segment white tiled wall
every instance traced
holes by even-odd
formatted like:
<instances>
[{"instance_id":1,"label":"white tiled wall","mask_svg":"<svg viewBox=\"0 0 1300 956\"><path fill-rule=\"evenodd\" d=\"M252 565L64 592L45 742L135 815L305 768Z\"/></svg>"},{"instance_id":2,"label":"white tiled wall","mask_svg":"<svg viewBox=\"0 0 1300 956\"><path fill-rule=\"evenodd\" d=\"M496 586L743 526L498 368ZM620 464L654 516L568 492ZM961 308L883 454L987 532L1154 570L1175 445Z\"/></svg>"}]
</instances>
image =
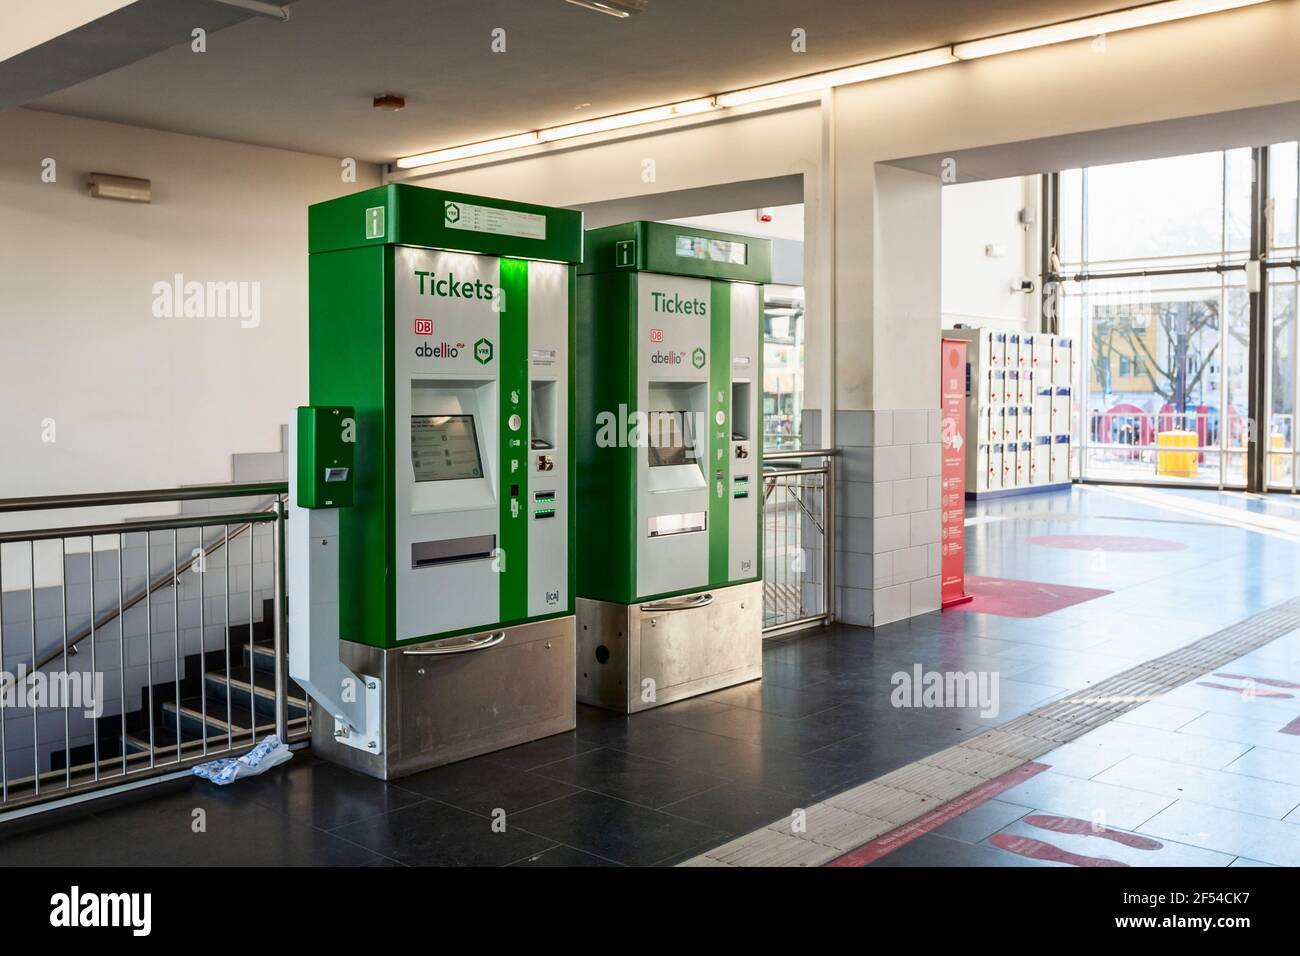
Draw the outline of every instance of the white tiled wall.
<instances>
[{"instance_id":1,"label":"white tiled wall","mask_svg":"<svg viewBox=\"0 0 1300 956\"><path fill-rule=\"evenodd\" d=\"M841 449L836 518L837 580L837 616L848 623L875 626L940 609L940 409L836 412L836 445Z\"/></svg>"}]
</instances>

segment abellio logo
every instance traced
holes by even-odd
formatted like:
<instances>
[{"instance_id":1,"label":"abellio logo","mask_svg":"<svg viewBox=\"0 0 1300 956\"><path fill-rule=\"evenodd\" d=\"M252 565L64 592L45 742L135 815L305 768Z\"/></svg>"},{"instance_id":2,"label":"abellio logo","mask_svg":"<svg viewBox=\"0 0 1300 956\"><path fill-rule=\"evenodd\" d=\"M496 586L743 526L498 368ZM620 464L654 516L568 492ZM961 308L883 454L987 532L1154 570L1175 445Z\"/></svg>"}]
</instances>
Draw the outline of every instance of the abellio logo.
<instances>
[{"instance_id":1,"label":"abellio logo","mask_svg":"<svg viewBox=\"0 0 1300 956\"><path fill-rule=\"evenodd\" d=\"M683 363L686 355L686 352L676 351L659 351L657 350L650 355L650 362L654 364L669 365L679 365Z\"/></svg>"},{"instance_id":2,"label":"abellio logo","mask_svg":"<svg viewBox=\"0 0 1300 956\"><path fill-rule=\"evenodd\" d=\"M465 347L465 343L459 342L454 344L444 341L433 347L428 343L422 343L414 349L415 355L422 358L436 358L441 359L456 358Z\"/></svg>"}]
</instances>

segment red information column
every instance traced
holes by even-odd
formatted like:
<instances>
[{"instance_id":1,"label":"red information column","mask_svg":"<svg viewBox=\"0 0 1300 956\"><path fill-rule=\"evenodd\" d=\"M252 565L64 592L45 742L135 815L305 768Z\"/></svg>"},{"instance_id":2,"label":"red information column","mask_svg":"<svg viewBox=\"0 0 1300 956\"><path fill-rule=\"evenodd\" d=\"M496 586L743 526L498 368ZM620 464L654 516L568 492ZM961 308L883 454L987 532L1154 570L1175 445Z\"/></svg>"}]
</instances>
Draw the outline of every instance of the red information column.
<instances>
[{"instance_id":1,"label":"red information column","mask_svg":"<svg viewBox=\"0 0 1300 956\"><path fill-rule=\"evenodd\" d=\"M968 376L966 357L967 344L964 340L946 339L941 340L941 491L941 604L946 608L973 600L964 590L965 455Z\"/></svg>"}]
</instances>

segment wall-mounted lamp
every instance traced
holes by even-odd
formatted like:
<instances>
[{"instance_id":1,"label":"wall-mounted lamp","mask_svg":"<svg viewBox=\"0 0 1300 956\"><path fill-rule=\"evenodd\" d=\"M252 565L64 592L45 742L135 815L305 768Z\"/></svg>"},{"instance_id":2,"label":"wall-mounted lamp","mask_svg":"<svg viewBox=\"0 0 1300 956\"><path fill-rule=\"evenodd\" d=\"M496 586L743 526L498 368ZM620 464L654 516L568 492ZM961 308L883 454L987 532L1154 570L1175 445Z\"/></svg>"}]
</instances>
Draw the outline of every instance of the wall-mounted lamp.
<instances>
[{"instance_id":1,"label":"wall-mounted lamp","mask_svg":"<svg viewBox=\"0 0 1300 956\"><path fill-rule=\"evenodd\" d=\"M88 192L90 197L147 203L151 202L151 180L98 173L90 173L87 179Z\"/></svg>"}]
</instances>

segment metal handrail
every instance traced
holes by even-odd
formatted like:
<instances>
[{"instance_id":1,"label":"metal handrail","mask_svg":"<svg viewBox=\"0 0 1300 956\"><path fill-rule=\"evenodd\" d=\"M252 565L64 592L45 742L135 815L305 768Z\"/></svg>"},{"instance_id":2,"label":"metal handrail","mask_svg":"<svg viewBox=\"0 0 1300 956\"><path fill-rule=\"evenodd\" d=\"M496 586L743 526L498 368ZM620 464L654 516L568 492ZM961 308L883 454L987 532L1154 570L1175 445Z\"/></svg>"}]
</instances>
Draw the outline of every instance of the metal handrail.
<instances>
[{"instance_id":1,"label":"metal handrail","mask_svg":"<svg viewBox=\"0 0 1300 956\"><path fill-rule=\"evenodd\" d=\"M763 459L765 463L769 461L787 459L785 460L817 457L828 458L840 455L839 449L787 449L784 450L763 451Z\"/></svg>"},{"instance_id":2,"label":"metal handrail","mask_svg":"<svg viewBox=\"0 0 1300 956\"><path fill-rule=\"evenodd\" d=\"M0 500L0 513L118 506L154 502L272 496L261 510L220 511L0 533L0 545L29 544L32 557L28 604L31 622L31 669L25 680L61 658L66 663L83 640L89 638L90 673L97 673L95 637L132 608L145 607L146 657L151 663L140 701L148 719L146 744L143 723L133 731L141 735L134 753L128 745L125 633L117 648L121 711L109 728L120 724L121 754L100 755L100 713L92 717L93 759L75 760L69 728L69 700L63 700L64 767L42 771L35 697L31 705L33 772L27 777L10 779L3 710L0 714L0 810L120 785L189 766L219 751L234 756L253 746L263 725L255 659L250 657L247 687L233 690L230 647L231 554L235 538L243 536L249 545L248 619L250 654L254 631L254 528L272 523L272 564L276 578L271 650L275 659L275 730L286 743L309 733L310 713L290 721L284 583L284 530L287 490L285 482L259 482L96 494L30 497ZM182 703L179 601L184 572L198 567L224 547L226 558L223 580L225 613L225 715L210 715L205 657L209 652L201 635L199 687L191 708ZM159 742L155 736L154 625L150 595L169 586L175 589L171 618L174 674L173 721L175 743ZM37 654L35 541L60 541L63 558L62 641L45 654ZM171 565L151 579L152 562L146 560L145 579L137 591L123 595L123 556L129 535L143 535L147 543L155 533L172 531ZM79 632L70 632L68 618L67 541L90 541L89 620ZM101 612L96 596L95 543L100 536L117 538L116 604ZM199 529L199 550L185 560L177 560L175 533L180 529ZM247 691L249 728L233 724L230 707ZM206 634L204 613L205 589L200 579L197 596L200 634ZM190 739L185 720L200 720L199 739ZM204 541L203 528L216 527L216 537ZM0 617L0 651L4 648L4 626Z\"/></svg>"},{"instance_id":3,"label":"metal handrail","mask_svg":"<svg viewBox=\"0 0 1300 956\"><path fill-rule=\"evenodd\" d=\"M816 612L804 614L793 619L785 619L764 624L764 637L775 637L811 626L830 624L834 619L835 573L834 547L830 532L834 527L835 469L833 459L840 455L839 449L807 448L764 451L764 465L777 460L798 463L795 467L764 467L763 499L768 502L779 482L795 506L795 513L803 516L821 539L821 606ZM810 495L820 491L822 509L820 517L800 493L800 489L791 486L791 479L801 479L805 476L822 476L820 487L814 490L806 489ZM800 463L805 459L821 459L820 464L808 467ZM765 582L765 599L768 590ZM765 525L765 550L767 532Z\"/></svg>"},{"instance_id":4,"label":"metal handrail","mask_svg":"<svg viewBox=\"0 0 1300 956\"><path fill-rule=\"evenodd\" d=\"M276 500L256 512L225 515L202 515L172 518L164 521L134 521L38 530L0 533L0 544L83 537L92 539L97 536L139 533L239 523L239 527L222 535L211 548L203 547L205 555L216 552L256 523L275 521L280 495L287 494L287 484L282 482L190 486L186 488L6 499L0 500L0 513L30 510L48 510L185 500L276 495ZM116 608L110 608L101 619L93 620L95 609L91 609L93 622L67 642L67 653L77 654L77 645L162 588L174 584L179 574L189 570L199 558L196 554L173 571L163 573ZM33 663L26 679L32 679L39 670L65 654L61 645ZM0 677L0 690L5 688Z\"/></svg>"},{"instance_id":5,"label":"metal handrail","mask_svg":"<svg viewBox=\"0 0 1300 956\"><path fill-rule=\"evenodd\" d=\"M147 503L199 500L227 497L252 497L288 494L287 482L276 482L233 483L198 485L164 489L27 497L0 499L0 513L113 506Z\"/></svg>"}]
</instances>

